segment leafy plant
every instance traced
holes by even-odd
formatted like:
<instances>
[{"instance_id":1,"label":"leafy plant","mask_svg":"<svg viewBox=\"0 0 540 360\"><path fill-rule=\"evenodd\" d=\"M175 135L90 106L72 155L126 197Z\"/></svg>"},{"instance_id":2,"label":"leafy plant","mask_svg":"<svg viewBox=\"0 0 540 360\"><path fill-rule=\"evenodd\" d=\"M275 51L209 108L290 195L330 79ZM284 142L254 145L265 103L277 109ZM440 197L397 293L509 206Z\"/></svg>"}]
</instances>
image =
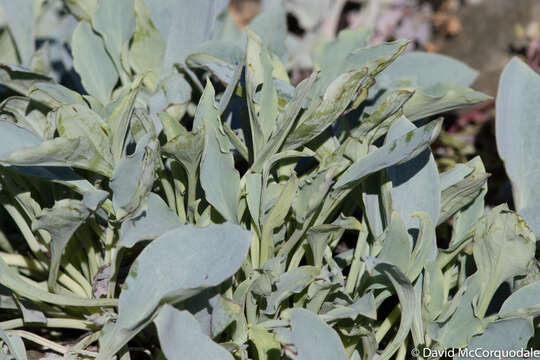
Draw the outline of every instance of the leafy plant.
<instances>
[{"instance_id":1,"label":"leafy plant","mask_svg":"<svg viewBox=\"0 0 540 360\"><path fill-rule=\"evenodd\" d=\"M530 296L537 293L534 235L521 217L504 205L484 211L487 175L479 157L440 175L429 147L440 131L442 119L431 119L435 114L488 99L468 87L477 75L465 65L443 56L419 53L402 54L407 40L368 46L366 29L342 31L338 39L313 50L314 73L295 87L290 84L283 64L284 12L279 8L262 13L234 44L227 14L213 1L100 0L96 1L68 0L64 5L79 19L71 39L73 64L87 93L77 92L28 67L31 41L16 36L27 23L9 23L20 65L0 65L0 82L15 93L3 102L0 124L0 200L6 214L0 239L1 333L7 358L26 359L23 338L69 358L128 359L142 348L157 358L182 359L371 359L408 358L411 348L439 350L455 347L510 349L524 348L534 335L532 319L539 309ZM84 336L68 347L50 329L84 330ZM452 239L436 238L436 226L452 219ZM499 309L493 304L502 285L514 291ZM42 328L40 334L16 328ZM18 6L35 6L31 0Z\"/></svg>"},{"instance_id":2,"label":"leafy plant","mask_svg":"<svg viewBox=\"0 0 540 360\"><path fill-rule=\"evenodd\" d=\"M498 151L505 164L506 171L513 185L513 198L516 209L527 221L536 235L540 236L540 209L536 200L538 196L534 190L534 181L538 169L535 165L538 144L532 134L536 134L538 101L536 96L540 90L540 77L518 58L513 58L505 68L500 80L499 93L497 100L497 115L496 130Z\"/></svg>"}]
</instances>

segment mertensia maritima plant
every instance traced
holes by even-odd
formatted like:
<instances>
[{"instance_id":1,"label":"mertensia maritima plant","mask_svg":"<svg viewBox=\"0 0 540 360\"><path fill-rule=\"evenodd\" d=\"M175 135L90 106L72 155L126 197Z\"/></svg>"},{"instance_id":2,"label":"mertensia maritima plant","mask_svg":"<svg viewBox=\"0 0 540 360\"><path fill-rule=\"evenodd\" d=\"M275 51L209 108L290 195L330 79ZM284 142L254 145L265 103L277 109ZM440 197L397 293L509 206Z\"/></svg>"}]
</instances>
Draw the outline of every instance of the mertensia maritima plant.
<instances>
[{"instance_id":1,"label":"mertensia maritima plant","mask_svg":"<svg viewBox=\"0 0 540 360\"><path fill-rule=\"evenodd\" d=\"M516 71L535 86L530 99L519 95L502 79L501 115L524 119L518 128L510 123L498 143L512 181L519 216L505 204L489 209L484 204L488 176L479 157L440 174L430 147L442 127L441 113L484 101L489 97L470 88L477 73L460 62L441 55L406 51L407 39L369 46L370 29L345 30L333 41L318 44L312 51L313 73L297 85L289 82L284 9L278 6L266 9L243 31L233 26L224 1L101 0L17 1L4 0L0 2L7 23L0 36L2 100L0 107L0 201L3 209L0 239L0 319L3 359L27 359L26 348L40 349L68 359L131 359L143 352L155 359L409 359L412 349L444 350L453 348L520 349L538 346L537 316L540 285L535 255L538 214L533 190L537 168L531 164L535 149L512 146L511 136L532 137L527 146L536 145L530 123L540 85L516 60L506 74ZM437 237L438 226L450 228L448 238Z\"/></svg>"}]
</instances>

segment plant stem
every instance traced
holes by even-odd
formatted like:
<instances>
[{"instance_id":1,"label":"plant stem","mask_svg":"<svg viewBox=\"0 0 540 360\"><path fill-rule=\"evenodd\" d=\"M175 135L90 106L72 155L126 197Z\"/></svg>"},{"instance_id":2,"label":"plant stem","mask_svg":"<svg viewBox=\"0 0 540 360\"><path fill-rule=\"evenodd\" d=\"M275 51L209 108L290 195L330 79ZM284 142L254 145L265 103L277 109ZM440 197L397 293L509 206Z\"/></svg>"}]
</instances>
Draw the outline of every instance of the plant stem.
<instances>
[{"instance_id":1,"label":"plant stem","mask_svg":"<svg viewBox=\"0 0 540 360\"><path fill-rule=\"evenodd\" d=\"M98 259L101 259L101 254L97 252L93 242L92 236L89 230L86 226L83 226L78 233L80 241L86 251L87 259L87 265L89 269L89 279L92 280L98 272L100 265L98 262Z\"/></svg>"},{"instance_id":2,"label":"plant stem","mask_svg":"<svg viewBox=\"0 0 540 360\"><path fill-rule=\"evenodd\" d=\"M34 272L43 273L47 271L46 264L37 260L30 259L21 255L17 254L0 253L0 258L8 265L27 269ZM89 297L90 295L88 285L86 288L81 284L74 280L63 272L59 272L58 281L60 283L75 294L82 297ZM78 280L81 280L87 281L84 278Z\"/></svg>"},{"instance_id":3,"label":"plant stem","mask_svg":"<svg viewBox=\"0 0 540 360\"><path fill-rule=\"evenodd\" d=\"M123 255L123 253L118 251L118 249L114 249L113 258L111 262L110 276L107 295L110 298L114 298L115 296L116 287L119 269Z\"/></svg>"},{"instance_id":4,"label":"plant stem","mask_svg":"<svg viewBox=\"0 0 540 360\"><path fill-rule=\"evenodd\" d=\"M260 238L257 233L256 231L252 232L251 241L250 252L252 263L252 267L257 269L260 265L260 257L259 259L260 253Z\"/></svg>"},{"instance_id":5,"label":"plant stem","mask_svg":"<svg viewBox=\"0 0 540 360\"><path fill-rule=\"evenodd\" d=\"M226 134L233 145L237 150L244 160L248 161L249 163L249 152L246 145L240 139L229 126L228 124L224 123L223 122L223 127L225 134Z\"/></svg>"},{"instance_id":6,"label":"plant stem","mask_svg":"<svg viewBox=\"0 0 540 360\"><path fill-rule=\"evenodd\" d=\"M204 87L198 78L188 66L184 66L183 68L193 82L201 93L205 92L204 91Z\"/></svg>"},{"instance_id":7,"label":"plant stem","mask_svg":"<svg viewBox=\"0 0 540 360\"><path fill-rule=\"evenodd\" d=\"M174 191L173 187L170 182L165 171L161 171L159 175L161 185L165 194L168 206L173 210L176 210L175 197Z\"/></svg>"},{"instance_id":8,"label":"plant stem","mask_svg":"<svg viewBox=\"0 0 540 360\"><path fill-rule=\"evenodd\" d=\"M384 321L382 322L375 335L375 340L376 338L377 343L380 343L387 333L389 331L400 316L401 311L400 310L399 305L396 305L392 311Z\"/></svg>"},{"instance_id":9,"label":"plant stem","mask_svg":"<svg viewBox=\"0 0 540 360\"><path fill-rule=\"evenodd\" d=\"M2 198L2 204L6 210L12 218L16 224L24 238L31 250L36 256L40 257L40 253L43 260L47 260L46 259L43 253L46 251L45 247L37 241L35 237L23 216L18 210L15 206L10 203L6 202Z\"/></svg>"},{"instance_id":10,"label":"plant stem","mask_svg":"<svg viewBox=\"0 0 540 360\"><path fill-rule=\"evenodd\" d=\"M81 297L86 298L90 298L91 296L91 287L89 292L88 293L88 289L83 288L80 284L65 274L61 273L58 278L58 282L65 286L68 289L75 294Z\"/></svg>"},{"instance_id":11,"label":"plant stem","mask_svg":"<svg viewBox=\"0 0 540 360\"><path fill-rule=\"evenodd\" d=\"M252 292L250 291L249 291L246 297L246 315L248 324L255 324L258 322L257 319L257 304Z\"/></svg>"},{"instance_id":12,"label":"plant stem","mask_svg":"<svg viewBox=\"0 0 540 360\"><path fill-rule=\"evenodd\" d=\"M187 188L188 194L187 203L188 215L188 219L190 223L194 223L196 210L196 194L197 178L197 174L192 174L188 172L187 174L188 184L188 190Z\"/></svg>"},{"instance_id":13,"label":"plant stem","mask_svg":"<svg viewBox=\"0 0 540 360\"><path fill-rule=\"evenodd\" d=\"M42 272L46 272L47 268L45 264L37 260L31 259L19 254L12 254L8 253L0 252L0 258L8 264L8 265L22 268L26 268L32 271Z\"/></svg>"},{"instance_id":14,"label":"plant stem","mask_svg":"<svg viewBox=\"0 0 540 360\"><path fill-rule=\"evenodd\" d=\"M171 166L171 170L173 179L173 183L175 196L176 208L176 212L178 216L183 223L187 222L187 215L185 205L185 195L186 191L184 183L182 180L187 181L187 177L185 169L180 166L173 166L176 164L172 162Z\"/></svg>"},{"instance_id":15,"label":"plant stem","mask_svg":"<svg viewBox=\"0 0 540 360\"><path fill-rule=\"evenodd\" d=\"M304 243L302 242L298 248L296 250L291 258L289 265L288 270L289 271L298 267L299 266L306 251L304 247Z\"/></svg>"},{"instance_id":16,"label":"plant stem","mask_svg":"<svg viewBox=\"0 0 540 360\"><path fill-rule=\"evenodd\" d=\"M107 213L110 216L114 215L114 209L112 203L113 202L109 199L105 199L101 206Z\"/></svg>"},{"instance_id":17,"label":"plant stem","mask_svg":"<svg viewBox=\"0 0 540 360\"><path fill-rule=\"evenodd\" d=\"M89 346L94 342L98 340L101 334L101 331L97 331L85 337L72 347L72 351L78 351L86 349Z\"/></svg>"},{"instance_id":18,"label":"plant stem","mask_svg":"<svg viewBox=\"0 0 540 360\"><path fill-rule=\"evenodd\" d=\"M272 236L273 230L272 226L269 224L264 224L263 227L260 244L260 253L259 266L263 266L274 254L274 244Z\"/></svg>"},{"instance_id":19,"label":"plant stem","mask_svg":"<svg viewBox=\"0 0 540 360\"><path fill-rule=\"evenodd\" d=\"M105 232L106 237L105 238L105 263L107 264L111 264L112 258L112 254L114 239L115 232L110 223Z\"/></svg>"},{"instance_id":20,"label":"plant stem","mask_svg":"<svg viewBox=\"0 0 540 360\"><path fill-rule=\"evenodd\" d=\"M11 330L6 333L10 334L14 334L47 348L62 354L65 354L68 350L67 348L59 344L57 344L49 340L27 331L21 330Z\"/></svg>"},{"instance_id":21,"label":"plant stem","mask_svg":"<svg viewBox=\"0 0 540 360\"><path fill-rule=\"evenodd\" d=\"M357 286L360 275L362 263L361 258L364 252L365 247L368 234L366 231L360 231L354 252L353 258L350 269L347 279L345 288L348 293L352 296Z\"/></svg>"},{"instance_id":22,"label":"plant stem","mask_svg":"<svg viewBox=\"0 0 540 360\"><path fill-rule=\"evenodd\" d=\"M395 359L398 360L406 360L407 358L408 352L407 354L408 340L408 336L403 342L399 348L398 352Z\"/></svg>"},{"instance_id":23,"label":"plant stem","mask_svg":"<svg viewBox=\"0 0 540 360\"><path fill-rule=\"evenodd\" d=\"M48 328L61 328L70 329L89 330L93 330L97 328L96 324L86 320L73 319L67 318L48 318L46 324L39 326L44 326ZM24 324L23 318L18 318L11 320L0 322L0 329L5 330L3 331L28 326L28 324Z\"/></svg>"},{"instance_id":24,"label":"plant stem","mask_svg":"<svg viewBox=\"0 0 540 360\"><path fill-rule=\"evenodd\" d=\"M93 278L91 274L89 266L88 261L89 260L87 256L88 251L84 251L86 252L80 252L75 255L77 261L83 276L87 279L91 279Z\"/></svg>"},{"instance_id":25,"label":"plant stem","mask_svg":"<svg viewBox=\"0 0 540 360\"><path fill-rule=\"evenodd\" d=\"M456 256L472 241L472 237L468 240L466 240L462 242L459 246L452 251L448 253L442 252L440 252L436 260L437 263L441 269L443 268Z\"/></svg>"},{"instance_id":26,"label":"plant stem","mask_svg":"<svg viewBox=\"0 0 540 360\"><path fill-rule=\"evenodd\" d=\"M295 229L294 231L287 241L282 246L279 252L279 256L284 254L288 255L292 249L296 246L310 226L311 223L314 217L314 214L307 218L300 228Z\"/></svg>"},{"instance_id":27,"label":"plant stem","mask_svg":"<svg viewBox=\"0 0 540 360\"><path fill-rule=\"evenodd\" d=\"M0 230L0 249L1 249L7 252L14 252L14 250L11 244L7 238L4 232Z\"/></svg>"},{"instance_id":28,"label":"plant stem","mask_svg":"<svg viewBox=\"0 0 540 360\"><path fill-rule=\"evenodd\" d=\"M301 229L296 229L286 243L282 247L279 252L281 254L286 253L287 255L301 239L308 228L319 225L324 224L328 217L333 214L337 207L341 202L350 192L350 190L341 191L337 196L331 197L331 202L328 206L327 203L323 204L323 208L315 220L312 226L310 226L314 215L311 216L303 225ZM299 246L293 255L288 267L288 270L298 267L305 252L304 246Z\"/></svg>"}]
</instances>

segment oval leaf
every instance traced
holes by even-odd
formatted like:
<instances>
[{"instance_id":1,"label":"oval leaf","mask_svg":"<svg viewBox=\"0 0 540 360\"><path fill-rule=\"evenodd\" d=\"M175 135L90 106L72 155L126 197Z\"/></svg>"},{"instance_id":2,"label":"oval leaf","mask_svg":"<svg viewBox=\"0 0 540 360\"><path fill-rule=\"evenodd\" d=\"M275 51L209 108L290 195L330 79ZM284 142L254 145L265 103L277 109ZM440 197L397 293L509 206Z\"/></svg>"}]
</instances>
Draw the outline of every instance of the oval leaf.
<instances>
[{"instance_id":1,"label":"oval leaf","mask_svg":"<svg viewBox=\"0 0 540 360\"><path fill-rule=\"evenodd\" d=\"M347 358L343 345L337 333L315 314L307 310L298 308L290 311L291 327L291 333L292 340L297 349L297 360L310 360L314 359L323 360L346 360Z\"/></svg>"},{"instance_id":2,"label":"oval leaf","mask_svg":"<svg viewBox=\"0 0 540 360\"><path fill-rule=\"evenodd\" d=\"M117 322L106 326L102 340L102 350L98 359L102 360L109 359L124 345L153 319L161 304L167 303L174 304L193 296L205 289L219 284L236 272L246 257L250 242L251 234L239 226L229 223L199 228L187 226L174 229L157 238L146 247L132 265L119 299L119 314Z\"/></svg>"},{"instance_id":3,"label":"oval leaf","mask_svg":"<svg viewBox=\"0 0 540 360\"><path fill-rule=\"evenodd\" d=\"M154 321L156 325L162 349L168 360L204 360L208 359L217 360L234 360L233 356L224 348L212 341L207 335L203 333L197 319L187 311L179 311L172 306L167 304L160 310L158 315Z\"/></svg>"}]
</instances>

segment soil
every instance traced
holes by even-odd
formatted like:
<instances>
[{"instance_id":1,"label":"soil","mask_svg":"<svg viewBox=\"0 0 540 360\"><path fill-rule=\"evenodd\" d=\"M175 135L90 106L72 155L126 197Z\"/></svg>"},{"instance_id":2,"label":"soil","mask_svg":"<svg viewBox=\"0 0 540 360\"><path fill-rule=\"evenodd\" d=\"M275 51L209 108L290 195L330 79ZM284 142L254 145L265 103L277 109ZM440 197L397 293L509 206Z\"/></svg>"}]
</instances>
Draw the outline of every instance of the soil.
<instances>
[{"instance_id":1,"label":"soil","mask_svg":"<svg viewBox=\"0 0 540 360\"><path fill-rule=\"evenodd\" d=\"M436 34L434 42L441 53L451 56L464 62L479 72L479 76L473 87L476 89L492 96L496 95L498 81L502 70L512 56L511 49L516 39L515 28L519 23L524 26L532 21L540 19L540 0L485 0L479 4L463 6L456 12L461 24L461 30L454 37L441 36Z\"/></svg>"},{"instance_id":2,"label":"soil","mask_svg":"<svg viewBox=\"0 0 540 360\"><path fill-rule=\"evenodd\" d=\"M504 67L512 57L516 55L515 46L517 38L516 33L517 26L526 27L530 22L540 20L540 0L484 0L478 4L462 6L456 11L455 15L461 24L461 29L455 36L449 36L435 33L432 40L439 52L448 55L464 62L479 72L478 77L472 87L495 98L497 93L499 78ZM481 110L484 116L484 120L474 137L473 145L476 153L482 158L487 172L491 174L488 180L488 193L486 197L486 203L492 206L505 202L512 206L511 186L506 174L502 160L498 157L495 139L495 115L494 102L490 103ZM475 108L462 110L457 116L463 117L475 111Z\"/></svg>"}]
</instances>

